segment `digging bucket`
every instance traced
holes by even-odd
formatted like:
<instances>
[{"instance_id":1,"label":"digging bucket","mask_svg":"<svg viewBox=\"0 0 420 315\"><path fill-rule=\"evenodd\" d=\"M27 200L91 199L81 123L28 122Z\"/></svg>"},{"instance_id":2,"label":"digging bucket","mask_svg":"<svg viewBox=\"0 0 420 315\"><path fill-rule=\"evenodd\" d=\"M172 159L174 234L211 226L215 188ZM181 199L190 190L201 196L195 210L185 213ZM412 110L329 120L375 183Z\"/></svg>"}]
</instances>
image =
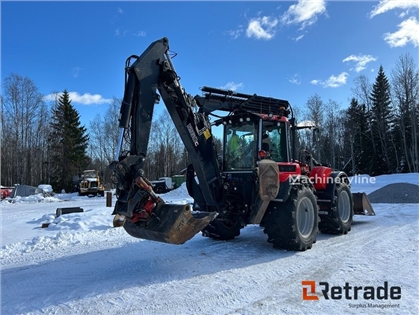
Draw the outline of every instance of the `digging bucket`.
<instances>
[{"instance_id":1,"label":"digging bucket","mask_svg":"<svg viewBox=\"0 0 420 315\"><path fill-rule=\"evenodd\" d=\"M173 244L183 244L209 224L218 214L217 212L198 212L192 213L190 205L182 205L159 203L157 207L153 210L153 214L149 220L145 221L140 221L133 223L130 219L126 218L123 222L123 226L127 233L133 237L161 242Z\"/></svg>"},{"instance_id":2,"label":"digging bucket","mask_svg":"<svg viewBox=\"0 0 420 315\"><path fill-rule=\"evenodd\" d=\"M371 216L376 215L370 202L366 194L367 193L352 193L353 200L354 206L354 214L357 215L369 215Z\"/></svg>"}]
</instances>

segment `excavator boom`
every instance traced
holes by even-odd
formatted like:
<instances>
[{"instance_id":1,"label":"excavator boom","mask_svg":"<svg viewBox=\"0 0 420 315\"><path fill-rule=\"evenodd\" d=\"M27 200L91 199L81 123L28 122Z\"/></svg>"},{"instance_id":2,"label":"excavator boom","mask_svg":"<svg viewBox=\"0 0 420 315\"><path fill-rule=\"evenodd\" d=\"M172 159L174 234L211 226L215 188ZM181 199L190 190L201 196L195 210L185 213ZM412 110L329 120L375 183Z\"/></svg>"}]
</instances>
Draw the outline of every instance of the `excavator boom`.
<instances>
[{"instance_id":1,"label":"excavator boom","mask_svg":"<svg viewBox=\"0 0 420 315\"><path fill-rule=\"evenodd\" d=\"M222 185L222 179L216 155L209 121L205 115L194 110L196 106L195 99L185 92L180 83L169 54L169 43L167 37L154 42L139 56L132 56L127 60L126 71L126 81L124 95L120 111L118 148L115 160L109 167L113 172L113 180L117 187L117 201L113 212L118 218L114 222L121 222L128 233L135 237L175 244L181 244L191 238L217 216L219 208L220 192ZM160 100L161 96L183 142L189 154L194 172L200 185L196 184L191 188L202 193L198 196L207 206L202 212L192 212L189 205L179 205L167 204L158 196L154 193L148 180L144 177L143 164L146 158L154 107ZM135 62L129 66L129 60L134 58Z\"/></svg>"}]
</instances>

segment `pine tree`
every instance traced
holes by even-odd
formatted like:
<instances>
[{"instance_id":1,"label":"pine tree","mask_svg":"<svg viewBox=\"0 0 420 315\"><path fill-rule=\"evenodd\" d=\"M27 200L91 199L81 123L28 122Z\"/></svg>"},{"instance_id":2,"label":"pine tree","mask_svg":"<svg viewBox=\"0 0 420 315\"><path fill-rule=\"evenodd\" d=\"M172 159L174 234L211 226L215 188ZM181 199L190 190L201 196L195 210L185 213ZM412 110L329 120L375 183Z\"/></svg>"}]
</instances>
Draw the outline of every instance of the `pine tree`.
<instances>
[{"instance_id":1,"label":"pine tree","mask_svg":"<svg viewBox=\"0 0 420 315\"><path fill-rule=\"evenodd\" d=\"M348 173L355 174L359 173L364 174L370 174L373 162L373 150L371 150L370 145L368 126L368 118L365 104L359 104L355 98L352 98L350 106L346 111L345 118L345 136L348 141L350 154L351 159L349 163L351 171Z\"/></svg>"},{"instance_id":2,"label":"pine tree","mask_svg":"<svg viewBox=\"0 0 420 315\"><path fill-rule=\"evenodd\" d=\"M377 175L393 172L391 157L392 153L391 122L391 92L389 83L381 65L371 92L370 99L372 102L371 114L373 135L376 148L377 155L375 158L375 162L374 174Z\"/></svg>"},{"instance_id":3,"label":"pine tree","mask_svg":"<svg viewBox=\"0 0 420 315\"><path fill-rule=\"evenodd\" d=\"M50 161L51 171L51 183L55 191L60 191L64 189L68 192L73 190L73 176L79 174L87 165L89 160L86 153L89 138L86 132L86 128L80 124L80 116L72 104L67 90L64 90L62 94L58 99L52 111L51 133L49 138L50 142L51 162Z\"/></svg>"},{"instance_id":4,"label":"pine tree","mask_svg":"<svg viewBox=\"0 0 420 315\"><path fill-rule=\"evenodd\" d=\"M359 152L356 139L358 132L358 126L356 122L357 120L357 110L358 104L357 100L353 98L351 101L350 106L346 111L345 116L345 137L347 141L348 145L346 155L350 155L350 159L346 166L351 162L351 171L349 171L350 168L345 169L346 172L352 175L356 175L356 160L357 152Z\"/></svg>"}]
</instances>

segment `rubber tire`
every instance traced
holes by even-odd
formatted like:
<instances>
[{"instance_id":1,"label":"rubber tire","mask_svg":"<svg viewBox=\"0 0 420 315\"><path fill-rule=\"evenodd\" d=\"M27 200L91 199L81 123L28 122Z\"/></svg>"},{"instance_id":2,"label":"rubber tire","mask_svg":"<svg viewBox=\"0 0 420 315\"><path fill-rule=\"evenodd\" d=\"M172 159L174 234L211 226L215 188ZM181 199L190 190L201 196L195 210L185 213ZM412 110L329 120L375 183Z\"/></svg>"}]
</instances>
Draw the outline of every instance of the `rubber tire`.
<instances>
[{"instance_id":1,"label":"rubber tire","mask_svg":"<svg viewBox=\"0 0 420 315\"><path fill-rule=\"evenodd\" d=\"M203 236L218 240L230 240L235 238L235 237L240 235L240 230L242 226L240 221L235 222L229 221L213 220L201 231Z\"/></svg>"},{"instance_id":2,"label":"rubber tire","mask_svg":"<svg viewBox=\"0 0 420 315\"><path fill-rule=\"evenodd\" d=\"M319 225L319 230L323 233L337 235L347 234L351 230L351 226L353 221L353 217L354 213L352 196L348 185L341 183L336 186L333 198L331 209L328 215L322 216ZM345 210L343 207L346 202L349 202L348 207L346 211L345 218L340 213L340 209L341 211ZM347 193L347 198L343 196Z\"/></svg>"},{"instance_id":3,"label":"rubber tire","mask_svg":"<svg viewBox=\"0 0 420 315\"><path fill-rule=\"evenodd\" d=\"M276 248L295 251L304 251L311 248L316 241L319 220L318 213L318 207L316 197L310 188L303 186L292 188L288 201L281 203L271 202L267 211L264 221L264 231L268 236L268 242L272 244ZM308 211L313 212L307 220L313 221L305 228L309 230L303 235L299 226L299 211ZM306 209L305 207L311 208Z\"/></svg>"}]
</instances>

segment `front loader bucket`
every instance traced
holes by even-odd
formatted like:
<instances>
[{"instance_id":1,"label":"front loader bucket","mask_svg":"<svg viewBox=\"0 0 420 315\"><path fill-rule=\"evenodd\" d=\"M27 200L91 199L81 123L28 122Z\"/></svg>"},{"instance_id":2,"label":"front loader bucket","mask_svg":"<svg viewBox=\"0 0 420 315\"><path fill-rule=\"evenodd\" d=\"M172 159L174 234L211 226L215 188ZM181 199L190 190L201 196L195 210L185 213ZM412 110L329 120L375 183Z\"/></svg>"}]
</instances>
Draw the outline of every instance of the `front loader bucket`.
<instances>
[{"instance_id":1,"label":"front loader bucket","mask_svg":"<svg viewBox=\"0 0 420 315\"><path fill-rule=\"evenodd\" d=\"M183 244L209 224L218 214L217 212L202 212L192 213L190 205L180 205L160 203L153 211L153 214L149 220L133 223L130 219L126 218L123 226L127 233L134 237L173 244Z\"/></svg>"},{"instance_id":2,"label":"front loader bucket","mask_svg":"<svg viewBox=\"0 0 420 315\"><path fill-rule=\"evenodd\" d=\"M367 193L352 193L354 206L354 214L357 215L369 215L371 216L376 215L368 198L366 194Z\"/></svg>"}]
</instances>

